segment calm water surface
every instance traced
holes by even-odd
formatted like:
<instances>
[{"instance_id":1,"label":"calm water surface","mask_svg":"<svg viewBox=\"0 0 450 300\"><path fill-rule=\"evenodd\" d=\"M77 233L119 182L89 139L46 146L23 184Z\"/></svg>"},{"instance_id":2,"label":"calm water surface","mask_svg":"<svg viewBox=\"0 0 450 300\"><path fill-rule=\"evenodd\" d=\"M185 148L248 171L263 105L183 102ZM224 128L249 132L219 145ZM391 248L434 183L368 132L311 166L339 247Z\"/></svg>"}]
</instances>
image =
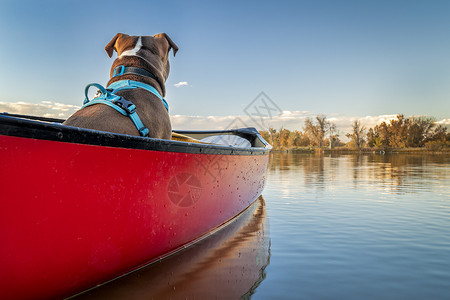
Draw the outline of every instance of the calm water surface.
<instances>
[{"instance_id":1,"label":"calm water surface","mask_svg":"<svg viewBox=\"0 0 450 300\"><path fill-rule=\"evenodd\" d=\"M267 185L264 192L270 226L271 252L270 265L266 268L267 276L253 296L257 299L450 299L450 157L435 155L339 155L280 154L274 152Z\"/></svg>"},{"instance_id":2,"label":"calm water surface","mask_svg":"<svg viewBox=\"0 0 450 300\"><path fill-rule=\"evenodd\" d=\"M437 155L334 155L273 153L266 187L261 198L237 220L211 237L167 259L83 295L79 299L331 299L450 299L450 157Z\"/></svg>"}]
</instances>

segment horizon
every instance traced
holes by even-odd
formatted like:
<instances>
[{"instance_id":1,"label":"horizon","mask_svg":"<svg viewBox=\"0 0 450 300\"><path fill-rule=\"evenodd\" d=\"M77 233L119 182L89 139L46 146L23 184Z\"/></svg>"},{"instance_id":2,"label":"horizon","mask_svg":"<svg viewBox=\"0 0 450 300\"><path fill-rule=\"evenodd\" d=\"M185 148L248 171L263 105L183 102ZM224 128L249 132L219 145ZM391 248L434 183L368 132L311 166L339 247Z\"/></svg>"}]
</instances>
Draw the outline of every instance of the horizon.
<instances>
[{"instance_id":1,"label":"horizon","mask_svg":"<svg viewBox=\"0 0 450 300\"><path fill-rule=\"evenodd\" d=\"M173 130L202 130L206 129L217 130L222 130L249 127L254 127L261 131L267 131L270 127L277 130L286 129L293 131L303 131L304 123L307 118L313 119L317 116L325 114L303 111L281 111L276 115L270 116L261 111L257 118L250 113L246 114L222 116L214 115L201 116L197 115L170 115ZM6 112L12 114L41 116L46 118L65 119L81 107L74 105L66 105L49 101L43 101L37 104L28 103L24 102L10 103L0 101L0 112ZM373 128L383 122L389 123L392 120L397 118L399 114L395 114L372 116L349 116L341 114L335 114L325 115L326 120L335 124L339 136L346 141L345 134L351 132L351 126L354 121L359 121L366 129ZM405 115L406 118L423 117L431 117L436 125L440 124L448 129L450 128L450 119L437 119L433 116L421 115L410 116Z\"/></svg>"},{"instance_id":2,"label":"horizon","mask_svg":"<svg viewBox=\"0 0 450 300\"><path fill-rule=\"evenodd\" d=\"M113 60L107 57L104 47L117 32L145 35L167 32L180 49L176 56L170 55L171 72L165 85L174 129L225 129L238 119L245 125L256 122L248 108L261 93L265 94L278 110L269 118L274 128L302 130L304 118L322 114L338 122L338 129L345 130L356 118L369 127L387 116L393 118L397 115L434 117L438 123L450 127L450 42L448 38L450 31L450 3L439 1L428 3L417 1L383 1L360 3L356 1L280 2L234 2L226 4L199 2L191 5L178 1L152 4L144 1L135 1L126 6L114 2L104 2L70 1L62 3L51 1L5 1L0 4L0 29L6 42L0 47L0 61L5 72L0 73L0 111L66 118L82 105L84 85L92 82L105 83L109 77L109 70ZM120 13L122 22L116 22L114 17L99 20L97 14L107 4L112 14ZM156 9L161 13L151 14Z\"/></svg>"}]
</instances>

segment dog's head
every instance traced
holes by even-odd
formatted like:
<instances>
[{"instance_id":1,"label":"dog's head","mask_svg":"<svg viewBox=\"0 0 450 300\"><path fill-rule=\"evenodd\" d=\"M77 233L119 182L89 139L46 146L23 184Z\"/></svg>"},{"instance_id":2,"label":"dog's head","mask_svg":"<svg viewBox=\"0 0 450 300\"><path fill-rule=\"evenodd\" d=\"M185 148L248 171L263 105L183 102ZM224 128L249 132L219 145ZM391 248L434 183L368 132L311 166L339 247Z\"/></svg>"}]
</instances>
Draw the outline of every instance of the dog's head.
<instances>
[{"instance_id":1,"label":"dog's head","mask_svg":"<svg viewBox=\"0 0 450 300\"><path fill-rule=\"evenodd\" d=\"M170 50L173 50L174 57L179 48L170 38L166 33L162 33L151 36L131 36L123 33L119 33L104 47L109 57L112 57L114 49L118 55L118 59L128 56L136 56L141 58L153 65L156 66L160 65L163 73L164 79L167 79L170 70L169 59L168 59Z\"/></svg>"}]
</instances>

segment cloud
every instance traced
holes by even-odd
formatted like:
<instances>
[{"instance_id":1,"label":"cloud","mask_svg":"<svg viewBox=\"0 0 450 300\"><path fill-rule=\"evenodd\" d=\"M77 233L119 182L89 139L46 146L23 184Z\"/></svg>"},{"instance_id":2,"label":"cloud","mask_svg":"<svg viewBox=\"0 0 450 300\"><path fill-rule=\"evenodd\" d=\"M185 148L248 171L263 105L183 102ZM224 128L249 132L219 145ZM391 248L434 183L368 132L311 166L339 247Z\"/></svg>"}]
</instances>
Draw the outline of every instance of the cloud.
<instances>
[{"instance_id":1,"label":"cloud","mask_svg":"<svg viewBox=\"0 0 450 300\"><path fill-rule=\"evenodd\" d=\"M187 86L189 85L187 81L181 81L175 84L173 85L178 88L183 86Z\"/></svg>"},{"instance_id":2,"label":"cloud","mask_svg":"<svg viewBox=\"0 0 450 300\"><path fill-rule=\"evenodd\" d=\"M445 125L450 125L450 119L444 119L440 121L435 122L438 124Z\"/></svg>"},{"instance_id":3,"label":"cloud","mask_svg":"<svg viewBox=\"0 0 450 300\"><path fill-rule=\"evenodd\" d=\"M0 102L0 112L5 112L13 114L18 114L40 116L53 118L57 118L66 119L72 114L80 108L80 106L58 103L53 102L49 101L41 101L40 103L12 102Z\"/></svg>"}]
</instances>

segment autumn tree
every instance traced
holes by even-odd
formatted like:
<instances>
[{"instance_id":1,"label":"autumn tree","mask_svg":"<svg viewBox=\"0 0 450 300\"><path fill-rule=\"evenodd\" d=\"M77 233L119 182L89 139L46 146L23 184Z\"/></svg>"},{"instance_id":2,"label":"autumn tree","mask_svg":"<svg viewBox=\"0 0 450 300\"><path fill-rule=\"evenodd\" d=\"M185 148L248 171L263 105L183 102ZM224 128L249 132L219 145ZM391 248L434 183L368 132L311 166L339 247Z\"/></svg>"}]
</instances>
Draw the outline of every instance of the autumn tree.
<instances>
[{"instance_id":1,"label":"autumn tree","mask_svg":"<svg viewBox=\"0 0 450 300\"><path fill-rule=\"evenodd\" d=\"M273 147L277 146L275 145L276 139L276 129L272 128L269 128L269 130L268 134L270 138L270 143Z\"/></svg>"},{"instance_id":2,"label":"autumn tree","mask_svg":"<svg viewBox=\"0 0 450 300\"><path fill-rule=\"evenodd\" d=\"M327 128L329 139L328 137L329 143L329 148L331 149L336 145L340 143L338 132L336 128L336 124L331 122L328 122Z\"/></svg>"},{"instance_id":3,"label":"autumn tree","mask_svg":"<svg viewBox=\"0 0 450 300\"><path fill-rule=\"evenodd\" d=\"M379 138L379 137L373 128L369 128L366 138L367 138L367 143L369 147L374 147L376 142L376 139Z\"/></svg>"},{"instance_id":4,"label":"autumn tree","mask_svg":"<svg viewBox=\"0 0 450 300\"><path fill-rule=\"evenodd\" d=\"M407 140L407 147L419 147L423 146L426 141L431 137L432 133L432 129L434 125L434 119L429 117L419 116L421 117L413 117L409 123L408 133Z\"/></svg>"},{"instance_id":5,"label":"autumn tree","mask_svg":"<svg viewBox=\"0 0 450 300\"><path fill-rule=\"evenodd\" d=\"M436 126L434 118L422 116L417 117L407 118L403 115L399 114L395 119L393 119L387 124L383 122L372 129L371 127L367 134L367 139L369 147L389 147L393 148L416 147L422 147L427 143L431 141L440 141L444 144L446 143L447 129L441 125Z\"/></svg>"},{"instance_id":6,"label":"autumn tree","mask_svg":"<svg viewBox=\"0 0 450 300\"><path fill-rule=\"evenodd\" d=\"M302 134L298 131L296 130L290 133L290 139L292 140L292 144L295 146L300 146Z\"/></svg>"},{"instance_id":7,"label":"autumn tree","mask_svg":"<svg viewBox=\"0 0 450 300\"><path fill-rule=\"evenodd\" d=\"M310 140L306 134L300 131L294 130L296 131L291 132L292 137L294 142L294 146L299 147L304 147L312 145Z\"/></svg>"},{"instance_id":8,"label":"autumn tree","mask_svg":"<svg viewBox=\"0 0 450 300\"><path fill-rule=\"evenodd\" d=\"M378 141L378 145L381 146L389 146L389 138L390 136L389 127L387 123L383 121L380 125L375 126L375 132L377 137L379 137Z\"/></svg>"},{"instance_id":9,"label":"autumn tree","mask_svg":"<svg viewBox=\"0 0 450 300\"><path fill-rule=\"evenodd\" d=\"M432 133L431 137L429 139L433 141L438 141L442 143L445 143L447 140L447 128L442 126L440 123L434 130Z\"/></svg>"},{"instance_id":10,"label":"autumn tree","mask_svg":"<svg viewBox=\"0 0 450 300\"><path fill-rule=\"evenodd\" d=\"M278 132L275 128L269 128L269 131L260 131L261 136L268 142L272 145L274 149L290 149L298 147L305 147L310 145L310 141L307 136L303 132L295 130L293 131L281 128Z\"/></svg>"},{"instance_id":11,"label":"autumn tree","mask_svg":"<svg viewBox=\"0 0 450 300\"><path fill-rule=\"evenodd\" d=\"M290 131L282 128L279 135L280 135L279 142L280 140L280 147L283 148L290 148L288 147L292 146L292 141L290 138Z\"/></svg>"},{"instance_id":12,"label":"autumn tree","mask_svg":"<svg viewBox=\"0 0 450 300\"><path fill-rule=\"evenodd\" d=\"M404 115L397 115L397 119L393 119L390 121L389 132L389 145L394 148L402 148L406 147L407 143L407 136L410 120L404 117Z\"/></svg>"},{"instance_id":13,"label":"autumn tree","mask_svg":"<svg viewBox=\"0 0 450 300\"><path fill-rule=\"evenodd\" d=\"M356 120L355 120L352 125L352 133L350 133L346 135L353 143L357 149L362 149L364 145L365 140L364 138L365 130L365 126L361 126L360 121Z\"/></svg>"},{"instance_id":14,"label":"autumn tree","mask_svg":"<svg viewBox=\"0 0 450 300\"><path fill-rule=\"evenodd\" d=\"M326 120L326 115L317 115L315 121L308 117L305 121L304 129L305 133L311 141L313 145L315 145L320 148L323 148L326 134L327 131L331 132L328 128L333 127L335 131L335 124Z\"/></svg>"}]
</instances>

